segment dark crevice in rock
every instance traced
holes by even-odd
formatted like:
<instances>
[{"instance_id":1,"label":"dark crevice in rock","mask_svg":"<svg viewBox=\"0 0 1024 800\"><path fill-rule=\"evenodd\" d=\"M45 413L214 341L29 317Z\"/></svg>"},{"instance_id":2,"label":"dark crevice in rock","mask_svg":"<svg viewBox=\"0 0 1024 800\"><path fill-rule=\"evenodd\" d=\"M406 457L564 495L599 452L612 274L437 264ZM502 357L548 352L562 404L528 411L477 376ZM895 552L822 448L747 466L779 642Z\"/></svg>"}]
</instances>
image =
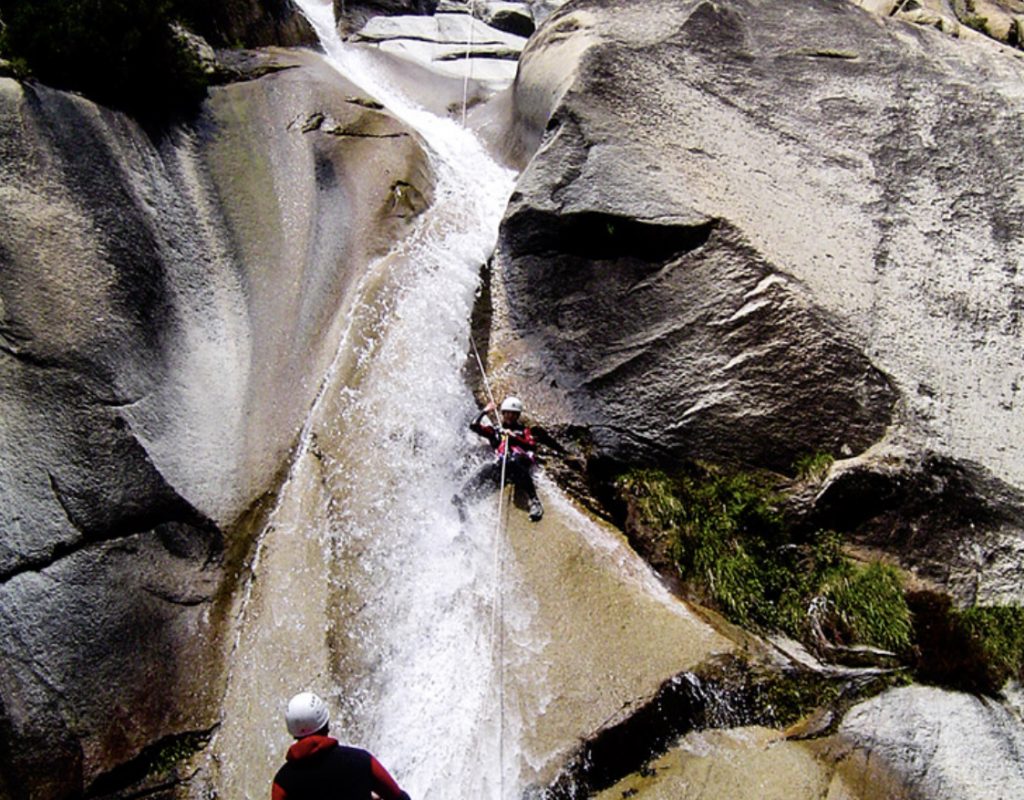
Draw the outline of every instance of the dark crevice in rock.
<instances>
[{"instance_id":1,"label":"dark crevice in rock","mask_svg":"<svg viewBox=\"0 0 1024 800\"><path fill-rule=\"evenodd\" d=\"M814 59L830 59L852 61L859 60L860 56L856 53L851 51L829 50L803 50L787 54L793 56Z\"/></svg>"},{"instance_id":2,"label":"dark crevice in rock","mask_svg":"<svg viewBox=\"0 0 1024 800\"><path fill-rule=\"evenodd\" d=\"M351 132L339 129L332 129L328 128L323 130L324 134L340 138L382 139L391 139L406 138L410 134L404 132L385 134L375 134Z\"/></svg>"},{"instance_id":3,"label":"dark crevice in rock","mask_svg":"<svg viewBox=\"0 0 1024 800\"><path fill-rule=\"evenodd\" d=\"M811 524L847 533L857 533L879 543L898 544L900 549L925 546L942 531L961 531L968 528L993 528L1005 525L1024 527L1024 495L993 477L982 466L931 454L917 464L909 464L897 469L882 470L868 465L842 472L825 486L815 503Z\"/></svg>"},{"instance_id":4,"label":"dark crevice in rock","mask_svg":"<svg viewBox=\"0 0 1024 800\"><path fill-rule=\"evenodd\" d=\"M516 242L516 256L557 254L599 261L626 258L652 263L661 263L694 251L705 245L717 227L719 221L714 219L695 225L651 223L628 217L598 212L557 215L527 208L507 220L503 240Z\"/></svg>"},{"instance_id":5,"label":"dark crevice in rock","mask_svg":"<svg viewBox=\"0 0 1024 800\"><path fill-rule=\"evenodd\" d=\"M384 105L378 101L368 98L350 96L345 99L347 103L360 106L371 110L380 111L384 110Z\"/></svg>"},{"instance_id":6,"label":"dark crevice in rock","mask_svg":"<svg viewBox=\"0 0 1024 800\"><path fill-rule=\"evenodd\" d=\"M191 776L181 774L179 766L181 762L206 747L219 725L215 725L210 728L179 733L164 738L146 747L134 758L97 777L85 791L84 797L89 799L110 798L125 800L150 796L185 782Z\"/></svg>"},{"instance_id":7,"label":"dark crevice in rock","mask_svg":"<svg viewBox=\"0 0 1024 800\"><path fill-rule=\"evenodd\" d=\"M491 51L477 52L472 53L469 58L474 59L497 60L518 61L520 54L517 50L506 48ZM465 60L467 57L465 53L448 53L434 60L439 62L458 61Z\"/></svg>"},{"instance_id":8,"label":"dark crevice in rock","mask_svg":"<svg viewBox=\"0 0 1024 800\"><path fill-rule=\"evenodd\" d=\"M362 43L379 44L383 42L408 41L423 42L429 44L436 44L453 47L464 47L464 52L458 56L465 59L465 48L474 48L470 55L471 58L479 56L475 49L488 47L505 48L505 43L498 41L468 41L451 40L439 41L434 38L405 34L393 36L379 36L357 35L352 37L350 41Z\"/></svg>"},{"instance_id":9,"label":"dark crevice in rock","mask_svg":"<svg viewBox=\"0 0 1024 800\"><path fill-rule=\"evenodd\" d=\"M666 681L654 695L637 706L627 708L582 743L550 785L527 792L535 800L571 800L592 795L615 784L620 779L643 768L651 760L667 751L680 737L692 731L758 725L782 727L823 708L842 711L859 700L883 690L894 681L896 673L875 670L838 672L832 674L794 668L770 668L751 666L731 656L689 672L680 673ZM828 735L835 727L843 714L834 712L827 723L816 730L814 736Z\"/></svg>"},{"instance_id":10,"label":"dark crevice in rock","mask_svg":"<svg viewBox=\"0 0 1024 800\"><path fill-rule=\"evenodd\" d=\"M5 335L3 331L0 331L0 336L4 336L9 342L0 342L0 352L5 354L24 364L35 367L42 368L51 368L59 366L54 360L45 358L31 352L22 350L17 344L9 344L10 337Z\"/></svg>"}]
</instances>

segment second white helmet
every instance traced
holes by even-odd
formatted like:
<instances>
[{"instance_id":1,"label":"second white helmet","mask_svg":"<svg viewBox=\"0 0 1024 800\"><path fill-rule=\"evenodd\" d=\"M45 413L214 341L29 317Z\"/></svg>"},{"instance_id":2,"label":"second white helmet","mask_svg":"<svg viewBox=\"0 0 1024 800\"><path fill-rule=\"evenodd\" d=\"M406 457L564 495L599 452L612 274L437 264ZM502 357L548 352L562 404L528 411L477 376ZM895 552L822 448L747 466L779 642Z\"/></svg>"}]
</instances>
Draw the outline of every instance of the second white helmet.
<instances>
[{"instance_id":1,"label":"second white helmet","mask_svg":"<svg viewBox=\"0 0 1024 800\"><path fill-rule=\"evenodd\" d=\"M504 399L500 407L500 412L510 412L521 413L523 410L523 406L522 402L518 397L510 396Z\"/></svg>"},{"instance_id":2,"label":"second white helmet","mask_svg":"<svg viewBox=\"0 0 1024 800\"><path fill-rule=\"evenodd\" d=\"M288 704L286 715L286 723L288 731L294 738L299 739L317 732L329 723L329 711L324 701L316 695L310 692L303 692L292 697Z\"/></svg>"}]
</instances>

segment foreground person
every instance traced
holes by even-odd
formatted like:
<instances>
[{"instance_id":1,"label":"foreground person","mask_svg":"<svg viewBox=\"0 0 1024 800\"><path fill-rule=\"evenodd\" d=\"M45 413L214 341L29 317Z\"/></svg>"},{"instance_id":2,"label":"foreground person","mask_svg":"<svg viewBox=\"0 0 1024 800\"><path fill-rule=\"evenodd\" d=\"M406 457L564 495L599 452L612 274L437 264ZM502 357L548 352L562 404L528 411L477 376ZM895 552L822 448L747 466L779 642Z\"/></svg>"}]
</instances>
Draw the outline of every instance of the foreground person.
<instances>
[{"instance_id":1,"label":"foreground person","mask_svg":"<svg viewBox=\"0 0 1024 800\"><path fill-rule=\"evenodd\" d=\"M409 795L402 790L383 766L367 751L342 745L328 735L329 715L325 702L315 694L305 692L294 696L289 702L286 713L286 723L289 733L297 740L288 750L285 765L278 770L272 786L272 800L370 800L375 797L385 800L410 800Z\"/></svg>"},{"instance_id":2,"label":"foreground person","mask_svg":"<svg viewBox=\"0 0 1024 800\"><path fill-rule=\"evenodd\" d=\"M517 397L507 397L500 406L501 424L496 426L488 415L496 409L491 401L478 415L470 425L470 430L486 439L494 450L495 458L491 463L486 464L469 479L453 500L462 516L465 498L479 493L482 487L488 483L499 484L502 476L502 461L505 461L505 479L527 494L529 505L529 516L532 521L539 521L543 515L543 507L537 493L532 475L537 444L531 429L521 422L523 404Z\"/></svg>"}]
</instances>

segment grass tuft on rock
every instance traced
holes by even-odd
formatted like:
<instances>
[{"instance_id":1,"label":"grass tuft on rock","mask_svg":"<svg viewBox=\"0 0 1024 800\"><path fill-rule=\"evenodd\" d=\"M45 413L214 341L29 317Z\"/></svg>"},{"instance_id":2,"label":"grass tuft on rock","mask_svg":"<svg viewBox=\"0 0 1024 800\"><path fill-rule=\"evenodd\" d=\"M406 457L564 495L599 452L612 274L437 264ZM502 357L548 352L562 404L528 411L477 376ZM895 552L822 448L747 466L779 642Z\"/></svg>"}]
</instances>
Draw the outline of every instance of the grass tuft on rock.
<instances>
[{"instance_id":1,"label":"grass tuft on rock","mask_svg":"<svg viewBox=\"0 0 1024 800\"><path fill-rule=\"evenodd\" d=\"M1024 608L1017 606L974 606L955 612L956 621L985 667L984 676L986 688L997 689L1005 684L1008 679L1024 677Z\"/></svg>"},{"instance_id":2,"label":"grass tuft on rock","mask_svg":"<svg viewBox=\"0 0 1024 800\"><path fill-rule=\"evenodd\" d=\"M727 470L708 465L701 465L673 477L657 470L634 470L619 477L617 485L638 524L666 531L672 543L672 555L682 581L693 596L723 612L731 621L750 628L782 631L819 647L866 645L900 652L910 647L912 624L897 570L881 564L858 565L842 553L839 535L825 531L799 535L787 526L780 511L780 496L773 490L771 476Z\"/></svg>"},{"instance_id":3,"label":"grass tuft on rock","mask_svg":"<svg viewBox=\"0 0 1024 800\"><path fill-rule=\"evenodd\" d=\"M832 466L835 460L831 453L817 452L800 456L793 462L793 471L800 480L811 481L822 481Z\"/></svg>"}]
</instances>

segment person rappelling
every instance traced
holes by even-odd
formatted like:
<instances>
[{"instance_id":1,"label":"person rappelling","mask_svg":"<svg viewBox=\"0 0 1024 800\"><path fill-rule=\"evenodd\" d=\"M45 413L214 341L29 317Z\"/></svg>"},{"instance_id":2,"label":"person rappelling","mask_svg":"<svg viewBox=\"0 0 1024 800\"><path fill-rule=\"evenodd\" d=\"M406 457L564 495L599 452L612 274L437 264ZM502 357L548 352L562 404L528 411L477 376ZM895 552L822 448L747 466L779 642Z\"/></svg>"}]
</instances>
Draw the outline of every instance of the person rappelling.
<instances>
[{"instance_id":1,"label":"person rappelling","mask_svg":"<svg viewBox=\"0 0 1024 800\"><path fill-rule=\"evenodd\" d=\"M464 485L458 494L453 497L453 502L459 509L460 517L464 515L464 503L466 498L478 495L487 484L501 485L503 479L524 492L528 499L529 518L533 521L539 521L543 515L543 507L537 493L532 474L536 461L537 442L530 428L524 425L521 419L523 404L519 398L510 396L505 398L500 407L500 422L493 421L489 415L496 410L495 403L490 401L470 424L470 430L487 440L494 451L494 459L480 468Z\"/></svg>"},{"instance_id":2,"label":"person rappelling","mask_svg":"<svg viewBox=\"0 0 1024 800\"><path fill-rule=\"evenodd\" d=\"M367 751L339 744L337 740L329 736L329 713L325 702L312 692L303 692L292 697L288 704L285 717L287 730L296 740L288 750L285 764L276 773L272 786L272 800L320 800L325 797L340 800L410 800L409 795L403 791L379 761Z\"/></svg>"}]
</instances>

